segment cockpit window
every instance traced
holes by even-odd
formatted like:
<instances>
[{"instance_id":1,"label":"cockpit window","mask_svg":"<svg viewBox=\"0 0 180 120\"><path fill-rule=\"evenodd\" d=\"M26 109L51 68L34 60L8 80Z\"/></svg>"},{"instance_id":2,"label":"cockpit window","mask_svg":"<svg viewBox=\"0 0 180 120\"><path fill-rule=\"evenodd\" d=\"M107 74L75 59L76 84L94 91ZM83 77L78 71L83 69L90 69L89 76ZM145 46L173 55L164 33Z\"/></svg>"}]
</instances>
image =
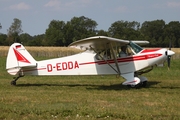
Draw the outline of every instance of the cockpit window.
<instances>
[{"instance_id":1,"label":"cockpit window","mask_svg":"<svg viewBox=\"0 0 180 120\"><path fill-rule=\"evenodd\" d=\"M107 46L106 49L97 51L96 58L98 60L106 60L113 59L114 57L118 58L119 57L126 57L137 54L138 53L144 49L142 48L136 44L132 42L127 43L129 44L124 44L122 47L122 44L113 45L113 47L111 50L110 47ZM126 49L124 52L122 49L124 46ZM122 54L126 54L127 55L122 55Z\"/></svg>"},{"instance_id":2,"label":"cockpit window","mask_svg":"<svg viewBox=\"0 0 180 120\"><path fill-rule=\"evenodd\" d=\"M143 48L142 48L136 44L132 42L130 42L129 45L135 53L136 54L143 50Z\"/></svg>"}]
</instances>

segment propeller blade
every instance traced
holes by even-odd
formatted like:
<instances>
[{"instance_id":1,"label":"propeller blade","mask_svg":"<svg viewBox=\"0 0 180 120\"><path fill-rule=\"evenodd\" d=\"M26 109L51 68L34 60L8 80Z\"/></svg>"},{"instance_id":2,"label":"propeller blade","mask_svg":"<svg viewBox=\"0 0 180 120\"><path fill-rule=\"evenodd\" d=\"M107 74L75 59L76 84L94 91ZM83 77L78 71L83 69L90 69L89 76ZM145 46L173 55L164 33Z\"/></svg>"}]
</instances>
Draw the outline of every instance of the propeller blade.
<instances>
[{"instance_id":1,"label":"propeller blade","mask_svg":"<svg viewBox=\"0 0 180 120\"><path fill-rule=\"evenodd\" d=\"M168 70L170 68L171 58L171 56L175 54L173 51L169 50L167 50L165 54L166 54L167 58L167 60Z\"/></svg>"},{"instance_id":2,"label":"propeller blade","mask_svg":"<svg viewBox=\"0 0 180 120\"><path fill-rule=\"evenodd\" d=\"M167 58L168 69L170 69L171 56L168 55Z\"/></svg>"}]
</instances>

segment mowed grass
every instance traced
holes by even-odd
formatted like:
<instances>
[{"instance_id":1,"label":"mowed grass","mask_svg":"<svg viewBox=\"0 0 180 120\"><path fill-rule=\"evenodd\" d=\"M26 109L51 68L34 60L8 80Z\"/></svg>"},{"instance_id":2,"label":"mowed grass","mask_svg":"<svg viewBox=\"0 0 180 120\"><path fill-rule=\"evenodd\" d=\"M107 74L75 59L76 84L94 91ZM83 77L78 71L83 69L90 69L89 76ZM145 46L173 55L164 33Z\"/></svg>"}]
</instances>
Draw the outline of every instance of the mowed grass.
<instances>
[{"instance_id":1,"label":"mowed grass","mask_svg":"<svg viewBox=\"0 0 180 120\"><path fill-rule=\"evenodd\" d=\"M144 74L149 80L148 84L146 88L132 89L127 88L126 86L122 86L123 78L114 75L108 76L40 76L27 76L20 78L17 82L17 86L11 86L10 82L13 76L8 75L5 69L5 64L6 58L1 56L0 61L0 119L12 120L47 119L64 119L71 120L78 119L82 120L87 119L91 120L96 119L110 119L141 120L165 120L163 119L172 120L178 120L180 116L180 60L172 60L171 69L168 71L167 66L160 68L154 68L154 70L148 73ZM42 59L41 57L36 59Z\"/></svg>"}]
</instances>

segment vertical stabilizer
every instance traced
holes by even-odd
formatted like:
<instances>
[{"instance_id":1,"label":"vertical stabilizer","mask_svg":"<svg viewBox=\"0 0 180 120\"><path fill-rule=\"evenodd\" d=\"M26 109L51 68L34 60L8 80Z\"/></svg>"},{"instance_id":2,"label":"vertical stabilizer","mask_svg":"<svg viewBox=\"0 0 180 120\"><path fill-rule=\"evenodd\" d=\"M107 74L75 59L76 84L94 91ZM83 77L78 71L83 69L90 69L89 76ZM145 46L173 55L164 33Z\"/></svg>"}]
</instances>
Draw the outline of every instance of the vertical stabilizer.
<instances>
[{"instance_id":1,"label":"vertical stabilizer","mask_svg":"<svg viewBox=\"0 0 180 120\"><path fill-rule=\"evenodd\" d=\"M11 45L9 49L7 58L6 63L6 68L9 74L15 75L22 69L20 68L27 67L35 67L37 62L34 59L24 47L22 44L18 43L15 43Z\"/></svg>"}]
</instances>

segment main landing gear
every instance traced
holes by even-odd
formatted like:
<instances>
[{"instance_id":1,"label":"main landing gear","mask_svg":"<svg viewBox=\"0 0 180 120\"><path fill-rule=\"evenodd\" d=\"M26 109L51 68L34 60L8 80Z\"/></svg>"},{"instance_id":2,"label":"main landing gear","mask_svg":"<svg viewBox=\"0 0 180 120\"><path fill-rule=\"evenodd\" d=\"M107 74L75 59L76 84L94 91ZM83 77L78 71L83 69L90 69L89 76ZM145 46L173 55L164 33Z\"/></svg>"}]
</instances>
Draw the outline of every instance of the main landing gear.
<instances>
[{"instance_id":1,"label":"main landing gear","mask_svg":"<svg viewBox=\"0 0 180 120\"><path fill-rule=\"evenodd\" d=\"M140 71L138 71L134 73L134 77L135 77L141 80L140 81L138 84L134 85L128 85L129 88L135 88L146 87L147 85L148 79L146 77L142 76L139 76L145 73L150 72L153 68L154 67L151 67L144 69Z\"/></svg>"},{"instance_id":2,"label":"main landing gear","mask_svg":"<svg viewBox=\"0 0 180 120\"><path fill-rule=\"evenodd\" d=\"M11 80L11 85L15 86L16 85L16 81L21 77L23 77L23 75L19 75L18 77L14 77L12 81Z\"/></svg>"},{"instance_id":3,"label":"main landing gear","mask_svg":"<svg viewBox=\"0 0 180 120\"><path fill-rule=\"evenodd\" d=\"M127 85L128 88L137 88L146 87L147 85L147 81L143 81L145 82L140 82L139 84L135 85Z\"/></svg>"},{"instance_id":4,"label":"main landing gear","mask_svg":"<svg viewBox=\"0 0 180 120\"><path fill-rule=\"evenodd\" d=\"M126 86L129 88L137 88L146 87L148 79L146 77L142 76L139 76L134 78L137 82L137 80L140 80L139 83L135 84L130 84Z\"/></svg>"}]
</instances>

